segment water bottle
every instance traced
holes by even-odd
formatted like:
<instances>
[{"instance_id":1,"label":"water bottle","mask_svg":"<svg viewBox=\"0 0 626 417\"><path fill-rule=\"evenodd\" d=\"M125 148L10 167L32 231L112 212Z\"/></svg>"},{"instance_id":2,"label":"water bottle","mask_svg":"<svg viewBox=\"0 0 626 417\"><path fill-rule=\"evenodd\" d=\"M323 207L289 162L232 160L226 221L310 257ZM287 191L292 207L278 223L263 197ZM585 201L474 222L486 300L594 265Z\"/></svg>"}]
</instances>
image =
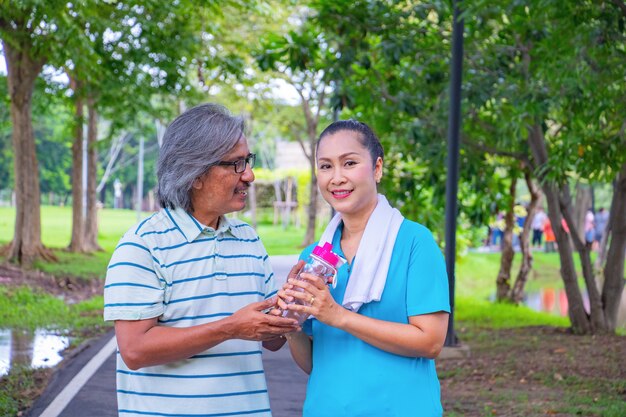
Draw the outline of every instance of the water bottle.
<instances>
[{"instance_id":1,"label":"water bottle","mask_svg":"<svg viewBox=\"0 0 626 417\"><path fill-rule=\"evenodd\" d=\"M309 258L296 278L301 280L300 273L309 273L317 276L321 278L325 284L329 285L336 286L336 276L337 270L342 263L343 259L332 252L332 244L327 242L320 246L316 246L311 253ZM283 311L283 317L292 318L297 320L301 324L307 319L308 315L307 313L290 310L287 309ZM308 301L302 301L296 298L292 303L309 306ZM298 291L305 291L299 287L294 286L293 290Z\"/></svg>"}]
</instances>

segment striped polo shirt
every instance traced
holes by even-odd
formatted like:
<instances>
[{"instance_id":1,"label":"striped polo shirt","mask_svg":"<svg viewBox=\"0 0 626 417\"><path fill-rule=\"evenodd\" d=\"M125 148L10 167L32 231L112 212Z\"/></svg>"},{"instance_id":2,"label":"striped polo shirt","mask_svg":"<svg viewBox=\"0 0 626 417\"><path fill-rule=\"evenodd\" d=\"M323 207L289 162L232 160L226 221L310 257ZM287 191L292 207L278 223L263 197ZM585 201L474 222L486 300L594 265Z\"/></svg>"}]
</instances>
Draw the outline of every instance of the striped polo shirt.
<instances>
[{"instance_id":1,"label":"striped polo shirt","mask_svg":"<svg viewBox=\"0 0 626 417\"><path fill-rule=\"evenodd\" d=\"M108 267L104 292L104 320L138 320L158 317L160 326L187 327L223 319L250 303L264 300L275 294L273 274L267 253L255 231L248 224L221 216L217 230L202 225L193 216L181 209L171 210L163 209L126 232L113 254ZM271 416L268 393L262 363L261 342L231 339L188 359L164 365L147 367L134 371L127 367L118 351L117 358L117 401L120 415L163 416Z\"/></svg>"}]
</instances>

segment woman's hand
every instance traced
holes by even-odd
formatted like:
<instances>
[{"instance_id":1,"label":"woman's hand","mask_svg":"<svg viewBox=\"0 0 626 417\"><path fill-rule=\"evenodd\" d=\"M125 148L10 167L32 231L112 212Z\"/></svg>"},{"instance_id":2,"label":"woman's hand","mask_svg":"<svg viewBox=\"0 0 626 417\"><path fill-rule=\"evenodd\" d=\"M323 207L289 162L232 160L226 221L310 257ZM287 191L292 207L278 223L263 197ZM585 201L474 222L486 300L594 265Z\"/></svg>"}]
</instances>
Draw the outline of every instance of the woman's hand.
<instances>
[{"instance_id":1,"label":"woman's hand","mask_svg":"<svg viewBox=\"0 0 626 417\"><path fill-rule=\"evenodd\" d=\"M286 295L303 301L306 305L288 304L288 309L313 315L321 322L349 333L365 342L385 351L403 356L416 357L436 358L440 352L446 336L448 317L448 313L443 311L408 317L408 323L393 322L371 318L348 310L337 304L331 295L329 290L322 280L314 275L302 273L300 279L288 281L294 288L284 290ZM304 290L299 292L296 288Z\"/></svg>"},{"instance_id":2,"label":"woman's hand","mask_svg":"<svg viewBox=\"0 0 626 417\"><path fill-rule=\"evenodd\" d=\"M276 305L274 309L270 311L271 314L278 315L282 315L282 313L286 308L287 304L293 302L293 297L289 296L286 292L294 287L289 282L289 280L295 280L305 263L303 260L299 260L291 269L285 282L281 288L277 293L277 300Z\"/></svg>"},{"instance_id":3,"label":"woman's hand","mask_svg":"<svg viewBox=\"0 0 626 417\"><path fill-rule=\"evenodd\" d=\"M315 316L316 319L330 326L339 327L344 314L346 310L336 303L329 291L328 286L318 277L312 274L306 273L302 273L299 279L289 279L286 285L291 285L291 288L285 288L284 292L286 296L302 301L304 305L290 304L286 306L287 309L305 313Z\"/></svg>"}]
</instances>

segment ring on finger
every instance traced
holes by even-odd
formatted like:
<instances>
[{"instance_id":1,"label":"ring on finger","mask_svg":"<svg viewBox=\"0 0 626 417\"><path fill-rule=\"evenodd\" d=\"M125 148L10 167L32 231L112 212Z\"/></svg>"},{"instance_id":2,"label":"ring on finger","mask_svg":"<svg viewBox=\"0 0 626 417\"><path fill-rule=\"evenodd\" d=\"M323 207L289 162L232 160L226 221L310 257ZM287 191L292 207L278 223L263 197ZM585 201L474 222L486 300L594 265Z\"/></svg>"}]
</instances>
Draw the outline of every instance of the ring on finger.
<instances>
[{"instance_id":1,"label":"ring on finger","mask_svg":"<svg viewBox=\"0 0 626 417\"><path fill-rule=\"evenodd\" d=\"M315 296L311 296L309 303L311 305L313 304L315 300Z\"/></svg>"}]
</instances>

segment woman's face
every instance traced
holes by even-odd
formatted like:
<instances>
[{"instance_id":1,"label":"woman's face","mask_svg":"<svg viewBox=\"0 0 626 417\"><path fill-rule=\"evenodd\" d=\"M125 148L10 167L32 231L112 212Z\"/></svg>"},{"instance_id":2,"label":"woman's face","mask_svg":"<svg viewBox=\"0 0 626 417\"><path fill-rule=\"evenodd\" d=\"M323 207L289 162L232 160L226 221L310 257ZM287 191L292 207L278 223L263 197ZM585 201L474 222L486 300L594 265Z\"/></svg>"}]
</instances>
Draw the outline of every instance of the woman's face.
<instances>
[{"instance_id":1,"label":"woman's face","mask_svg":"<svg viewBox=\"0 0 626 417\"><path fill-rule=\"evenodd\" d=\"M364 214L373 210L377 203L377 184L382 176L382 159L380 158L373 164L371 155L358 139L358 132L343 130L330 135L324 136L319 144L317 155L317 181L323 197L335 210L343 214Z\"/></svg>"}]
</instances>

